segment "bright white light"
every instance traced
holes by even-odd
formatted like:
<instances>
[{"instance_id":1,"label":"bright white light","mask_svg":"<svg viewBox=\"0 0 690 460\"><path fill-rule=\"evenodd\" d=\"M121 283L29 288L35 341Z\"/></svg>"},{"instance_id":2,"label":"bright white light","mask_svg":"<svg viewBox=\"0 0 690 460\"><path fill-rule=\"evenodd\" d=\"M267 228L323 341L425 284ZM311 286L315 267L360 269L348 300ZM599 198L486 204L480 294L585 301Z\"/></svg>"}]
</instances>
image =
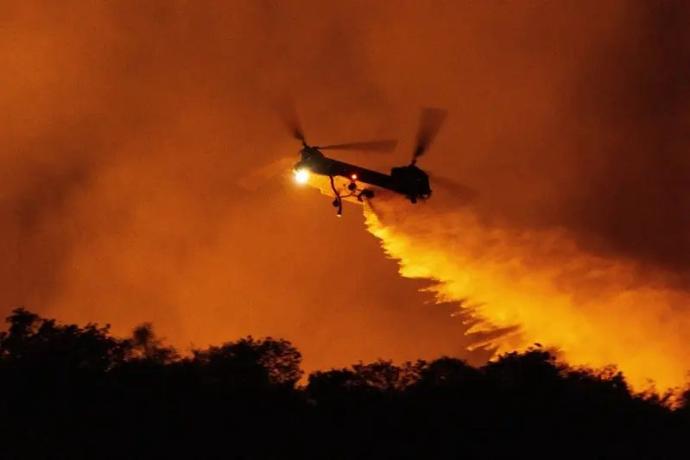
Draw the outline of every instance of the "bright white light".
<instances>
[{"instance_id":1,"label":"bright white light","mask_svg":"<svg viewBox=\"0 0 690 460\"><path fill-rule=\"evenodd\" d=\"M294 178L296 182L300 184L304 184L308 182L310 175L309 170L305 169L299 169L294 172Z\"/></svg>"}]
</instances>

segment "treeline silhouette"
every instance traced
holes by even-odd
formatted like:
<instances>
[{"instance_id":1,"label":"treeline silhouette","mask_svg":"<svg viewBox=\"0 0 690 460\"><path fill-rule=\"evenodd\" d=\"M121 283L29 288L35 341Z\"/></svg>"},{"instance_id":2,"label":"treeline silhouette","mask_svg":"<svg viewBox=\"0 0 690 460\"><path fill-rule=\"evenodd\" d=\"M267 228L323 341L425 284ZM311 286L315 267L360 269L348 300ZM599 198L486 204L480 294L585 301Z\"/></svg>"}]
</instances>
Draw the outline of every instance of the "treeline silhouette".
<instances>
[{"instance_id":1,"label":"treeline silhouette","mask_svg":"<svg viewBox=\"0 0 690 460\"><path fill-rule=\"evenodd\" d=\"M576 369L557 362L551 353L538 347L523 353L509 353L479 368L450 357L399 365L384 361L313 373L302 384L301 354L286 340L243 338L182 356L159 340L148 323L135 329L130 338L113 338L107 327L64 325L19 308L7 318L7 331L0 334L0 458L363 458L494 458L498 457L603 458L687 458L690 429L690 399L687 392L673 410L664 396L632 394L622 374L612 369L598 370Z\"/></svg>"}]
</instances>

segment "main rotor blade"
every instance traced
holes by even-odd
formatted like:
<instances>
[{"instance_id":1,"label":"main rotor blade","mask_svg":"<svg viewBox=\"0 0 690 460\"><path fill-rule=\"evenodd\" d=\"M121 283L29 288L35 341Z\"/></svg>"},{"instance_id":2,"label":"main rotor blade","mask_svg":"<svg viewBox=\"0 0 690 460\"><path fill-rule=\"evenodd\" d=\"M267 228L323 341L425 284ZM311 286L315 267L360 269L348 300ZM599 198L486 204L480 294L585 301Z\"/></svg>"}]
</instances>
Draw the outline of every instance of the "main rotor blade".
<instances>
[{"instance_id":1,"label":"main rotor blade","mask_svg":"<svg viewBox=\"0 0 690 460\"><path fill-rule=\"evenodd\" d=\"M297 112L294 105L291 100L284 100L279 103L278 110L282 120L288 129L292 137L300 141L304 144L306 144L306 140L304 134Z\"/></svg>"},{"instance_id":2,"label":"main rotor blade","mask_svg":"<svg viewBox=\"0 0 690 460\"><path fill-rule=\"evenodd\" d=\"M284 157L267 164L265 164L254 169L239 177L235 182L242 188L250 191L254 191L263 186L270 180L274 179L282 174L287 175L291 170L295 162L294 157Z\"/></svg>"},{"instance_id":3,"label":"main rotor blade","mask_svg":"<svg viewBox=\"0 0 690 460\"><path fill-rule=\"evenodd\" d=\"M339 144L335 144L317 147L319 150L357 150L374 151L389 152L395 149L397 142L396 140L383 140L379 141L373 141Z\"/></svg>"},{"instance_id":4,"label":"main rotor blade","mask_svg":"<svg viewBox=\"0 0 690 460\"><path fill-rule=\"evenodd\" d=\"M436 174L427 172L429 176L432 190L438 187L442 188L451 193L451 196L466 204L475 201L478 197L478 192L471 188L461 184L445 176L440 176Z\"/></svg>"},{"instance_id":5,"label":"main rotor blade","mask_svg":"<svg viewBox=\"0 0 690 460\"><path fill-rule=\"evenodd\" d=\"M416 163L417 158L421 156L425 153L437 134L446 117L447 113L445 110L436 108L424 108L421 115L419 128L416 141L416 145L413 153L412 164Z\"/></svg>"}]
</instances>

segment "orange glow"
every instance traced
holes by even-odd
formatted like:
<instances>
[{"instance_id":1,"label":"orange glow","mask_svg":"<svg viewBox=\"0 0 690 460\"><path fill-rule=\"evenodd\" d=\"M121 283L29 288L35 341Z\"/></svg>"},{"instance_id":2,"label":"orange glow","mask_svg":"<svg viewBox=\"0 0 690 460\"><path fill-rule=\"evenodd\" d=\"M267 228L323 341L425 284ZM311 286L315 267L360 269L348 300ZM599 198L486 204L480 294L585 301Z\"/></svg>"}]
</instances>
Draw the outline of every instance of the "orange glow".
<instances>
[{"instance_id":1,"label":"orange glow","mask_svg":"<svg viewBox=\"0 0 690 460\"><path fill-rule=\"evenodd\" d=\"M521 2L418 2L233 1L227 2L164 0L101 2L3 1L0 35L3 74L0 92L0 306L2 317L19 304L60 321L109 323L119 336L145 320L182 352L246 335L283 337L294 342L304 354L307 371L382 357L406 360L451 355L482 361L487 354L465 349L475 338L464 335L467 325L430 300L470 298L485 327L517 325L521 331L498 341L503 350L537 341L559 346L577 363L618 364L642 387L646 375L665 385L684 382L690 348L683 336L690 309L690 177L687 92L688 2L537 2L527 9ZM448 110L448 120L418 166L431 174L432 198L414 205L377 188L371 204L378 213L367 213L368 226L400 264L406 279L398 276L396 263L382 256L378 240L365 230L356 197L345 198L344 219L311 186L331 195L328 179L312 173L307 187L296 187L292 173L303 147L276 114L275 103L285 95L295 100L308 142L314 145L396 137L401 141L400 154L378 155L327 150L328 156L382 172L410 162L419 106L438 106ZM476 189L481 200L472 210L443 192L437 174ZM418 292L430 279L440 281L430 292ZM335 180L347 196L348 176Z\"/></svg>"},{"instance_id":2,"label":"orange glow","mask_svg":"<svg viewBox=\"0 0 690 460\"><path fill-rule=\"evenodd\" d=\"M405 203L395 198L373 202L376 212L369 208L365 210L368 229L379 238L387 254L399 262L401 276L412 278L427 278L438 282L428 290L435 293L439 301L461 301L470 307L479 322L472 331L516 327L516 331L493 340L500 352L524 348L536 342L559 349L571 364L600 367L610 365L618 365L636 390L646 390L653 384L660 390L686 385L690 365L686 332L690 327L690 314L678 314L690 301L688 293L665 286L659 273L641 271L633 264L594 256L581 251L564 231L548 231L527 233L482 223L470 209L453 213L427 209L404 210Z\"/></svg>"}]
</instances>

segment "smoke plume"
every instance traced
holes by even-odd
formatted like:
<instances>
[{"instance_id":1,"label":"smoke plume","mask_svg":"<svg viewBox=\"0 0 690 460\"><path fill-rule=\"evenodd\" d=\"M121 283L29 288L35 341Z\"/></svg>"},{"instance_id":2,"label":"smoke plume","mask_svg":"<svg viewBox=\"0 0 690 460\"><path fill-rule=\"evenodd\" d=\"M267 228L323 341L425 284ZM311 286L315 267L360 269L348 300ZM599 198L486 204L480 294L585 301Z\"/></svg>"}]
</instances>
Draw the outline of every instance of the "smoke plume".
<instances>
[{"instance_id":1,"label":"smoke plume","mask_svg":"<svg viewBox=\"0 0 690 460\"><path fill-rule=\"evenodd\" d=\"M0 13L0 105L0 315L19 304L64 321L112 323L114 333L127 333L135 324L150 321L181 350L248 334L286 337L304 351L306 370L378 358L412 359L443 354L462 355L470 340L446 307L424 305L432 295L417 292L426 282L401 279L353 211L338 221L325 197L276 177L260 185L251 174L290 155L296 162L299 146L283 128L272 106L277 97L289 94L297 103L307 137L314 145L399 136L400 150L386 157L343 152L342 159L380 170L409 163L419 107L436 106L449 110L447 120L419 167L451 178L477 192L471 205L432 184L434 195L423 207L377 199L367 223L409 274L442 281L435 291L444 298L467 298L493 326L516 325L521 332L502 343L503 349L536 340L560 346L577 362L614 363L665 384L681 382L686 368L680 331L685 327L690 274L689 38L687 2L460 2L185 1L27 1L3 3Z\"/></svg>"}]
</instances>

